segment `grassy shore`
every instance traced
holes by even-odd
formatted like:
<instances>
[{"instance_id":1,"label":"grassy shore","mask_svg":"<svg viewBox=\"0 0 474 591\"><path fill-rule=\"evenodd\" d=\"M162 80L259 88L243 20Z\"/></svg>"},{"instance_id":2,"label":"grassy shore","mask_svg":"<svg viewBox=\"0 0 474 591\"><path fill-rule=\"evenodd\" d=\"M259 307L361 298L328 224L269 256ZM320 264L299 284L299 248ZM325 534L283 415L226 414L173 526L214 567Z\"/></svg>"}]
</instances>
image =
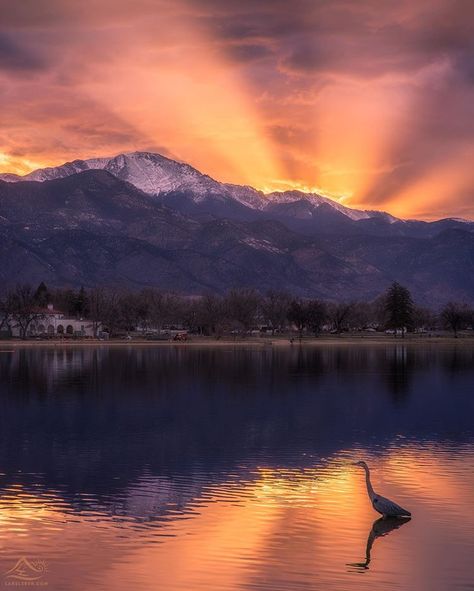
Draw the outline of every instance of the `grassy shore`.
<instances>
[{"instance_id":1,"label":"grassy shore","mask_svg":"<svg viewBox=\"0 0 474 591\"><path fill-rule=\"evenodd\" d=\"M239 337L224 337L220 338L193 336L187 341L159 340L148 340L138 337L130 339L111 339L107 340L89 339L71 339L29 340L11 339L0 341L0 350L30 347L55 347L62 346L82 347L86 346L113 347L171 347L210 346L214 347L229 346L282 347L315 346L346 346L383 345L451 345L474 346L474 334L461 334L457 339L452 335L446 334L431 336L425 335L408 335L403 338L390 335L378 334L362 334L325 335L320 337L304 337L301 341L294 337L291 341L289 336Z\"/></svg>"}]
</instances>

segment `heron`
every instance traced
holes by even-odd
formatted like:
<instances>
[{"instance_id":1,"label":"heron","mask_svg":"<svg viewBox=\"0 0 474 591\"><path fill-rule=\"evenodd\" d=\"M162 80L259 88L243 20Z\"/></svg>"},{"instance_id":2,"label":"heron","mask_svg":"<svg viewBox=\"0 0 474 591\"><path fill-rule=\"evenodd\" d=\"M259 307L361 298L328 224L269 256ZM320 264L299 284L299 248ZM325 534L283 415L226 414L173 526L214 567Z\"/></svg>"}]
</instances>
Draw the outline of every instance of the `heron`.
<instances>
[{"instance_id":1,"label":"heron","mask_svg":"<svg viewBox=\"0 0 474 591\"><path fill-rule=\"evenodd\" d=\"M359 461L352 464L364 468L365 472L367 489L368 495L374 509L384 517L382 518L390 517L394 517L398 518L403 517L411 517L411 513L394 502L376 493L375 492L371 484L369 468L365 461Z\"/></svg>"}]
</instances>

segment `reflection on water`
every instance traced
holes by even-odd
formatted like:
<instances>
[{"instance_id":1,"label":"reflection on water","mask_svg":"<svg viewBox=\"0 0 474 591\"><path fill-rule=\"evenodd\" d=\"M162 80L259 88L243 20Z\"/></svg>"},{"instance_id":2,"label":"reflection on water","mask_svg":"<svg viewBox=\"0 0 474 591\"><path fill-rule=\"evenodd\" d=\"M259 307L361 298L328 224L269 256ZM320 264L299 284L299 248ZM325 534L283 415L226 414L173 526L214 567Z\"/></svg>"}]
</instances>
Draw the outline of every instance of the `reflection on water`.
<instances>
[{"instance_id":1,"label":"reflection on water","mask_svg":"<svg viewBox=\"0 0 474 591\"><path fill-rule=\"evenodd\" d=\"M474 490L474 350L466 348L395 346L267 347L143 347L48 347L0 353L0 587L6 582L5 575L21 557L46 563L48 589L128 590L319 589L399 589L436 590L473 588L474 516L471 508ZM350 461L364 457L373 469L373 487L413 511L413 520L380 520L371 508L360 472Z\"/></svg>"},{"instance_id":2,"label":"reflection on water","mask_svg":"<svg viewBox=\"0 0 474 591\"><path fill-rule=\"evenodd\" d=\"M370 530L367 540L365 559L365 562L353 563L348 563L348 566L352 566L359 570L363 570L368 569L371 561L371 554L374 541L379 537L386 535L394 530L399 528L412 519L409 517L393 518L384 518L382 517L374 521Z\"/></svg>"}]
</instances>

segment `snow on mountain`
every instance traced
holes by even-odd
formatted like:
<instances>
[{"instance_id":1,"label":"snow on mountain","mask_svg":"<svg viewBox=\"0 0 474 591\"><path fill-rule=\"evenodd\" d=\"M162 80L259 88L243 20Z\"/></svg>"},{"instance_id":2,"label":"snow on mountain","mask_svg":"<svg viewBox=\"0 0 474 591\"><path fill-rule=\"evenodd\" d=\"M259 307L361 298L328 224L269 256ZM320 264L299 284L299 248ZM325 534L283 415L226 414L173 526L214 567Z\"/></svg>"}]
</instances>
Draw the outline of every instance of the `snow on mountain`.
<instances>
[{"instance_id":1,"label":"snow on mountain","mask_svg":"<svg viewBox=\"0 0 474 591\"><path fill-rule=\"evenodd\" d=\"M446 218L446 220L451 221L457 222L465 224L469 224L473 223L469 220L464 218L454 217L449 217L451 218Z\"/></svg>"},{"instance_id":2,"label":"snow on mountain","mask_svg":"<svg viewBox=\"0 0 474 591\"><path fill-rule=\"evenodd\" d=\"M402 220L382 211L368 210L361 210L350 208L328 197L315 193L307 193L296 190L282 191L275 192L265 195L267 204L267 208L272 203L280 204L283 203L287 204L299 201L304 200L311 204L316 209L324 204L329 205L330 207L346 216L353 221L357 221L377 218L392 223Z\"/></svg>"},{"instance_id":3,"label":"snow on mountain","mask_svg":"<svg viewBox=\"0 0 474 591\"><path fill-rule=\"evenodd\" d=\"M27 181L39 181L52 180L69 176L89 169L102 169L107 171L122 180L129 182L146 193L155 194L179 190L186 190L201 195L214 191L219 191L220 183L201 173L189 165L177 162L160 155L146 152L135 152L128 154L122 154L109 158L99 158L83 160L77 160L55 167L36 170L24 176L10 175L0 175L0 179L10 182Z\"/></svg>"},{"instance_id":4,"label":"snow on mountain","mask_svg":"<svg viewBox=\"0 0 474 591\"><path fill-rule=\"evenodd\" d=\"M227 183L222 183L221 186L231 198L253 209L262 210L266 207L266 195L261 191L247 185L238 185Z\"/></svg>"},{"instance_id":5,"label":"snow on mountain","mask_svg":"<svg viewBox=\"0 0 474 591\"><path fill-rule=\"evenodd\" d=\"M4 173L0 174L0 180L2 180L6 182L16 182L22 180L26 179L25 178L13 173Z\"/></svg>"},{"instance_id":6,"label":"snow on mountain","mask_svg":"<svg viewBox=\"0 0 474 591\"><path fill-rule=\"evenodd\" d=\"M191 191L197 200L201 200L207 193L221 192L220 183L210 177L201 173L189 165L172 160L157 154L142 152L137 152L130 154L122 154L110 159L104 169L122 180L129 182L145 192L156 195L173 191Z\"/></svg>"},{"instance_id":7,"label":"snow on mountain","mask_svg":"<svg viewBox=\"0 0 474 591\"><path fill-rule=\"evenodd\" d=\"M0 179L8 182L31 181L43 182L44 181L67 177L77 173L92 169L100 169L104 168L108 160L105 158L97 158L99 159L81 160L76 160L72 162L68 162L57 167L49 167L36 170L28 174L23 176L8 174L0 174Z\"/></svg>"},{"instance_id":8,"label":"snow on mountain","mask_svg":"<svg viewBox=\"0 0 474 591\"><path fill-rule=\"evenodd\" d=\"M236 201L250 208L263 211L274 204L289 203L305 200L316 209L324 203L355 221L377 217L385 219L391 223L398 219L383 212L358 210L349 208L327 197L314 193L306 193L294 190L266 194L251 187L218 182L207 175L201 173L190 165L172 160L159 154L147 152L134 152L107 158L97 158L68 162L60 166L40 169L23 176L11 174L0 174L0 179L8 182L29 181L37 181L41 182L66 177L89 169L103 169L122 180L130 183L149 195L158 195L173 192L186 192L197 203L211 196Z\"/></svg>"},{"instance_id":9,"label":"snow on mountain","mask_svg":"<svg viewBox=\"0 0 474 591\"><path fill-rule=\"evenodd\" d=\"M314 193L304 193L293 189L292 191L276 192L271 193L266 196L271 203L290 203L304 199L308 201L312 205L317 208L323 204L328 204L334 209L342 213L351 219L357 221L363 219L367 219L374 216L370 214L376 213L378 212L371 212L349 208L327 197Z\"/></svg>"}]
</instances>

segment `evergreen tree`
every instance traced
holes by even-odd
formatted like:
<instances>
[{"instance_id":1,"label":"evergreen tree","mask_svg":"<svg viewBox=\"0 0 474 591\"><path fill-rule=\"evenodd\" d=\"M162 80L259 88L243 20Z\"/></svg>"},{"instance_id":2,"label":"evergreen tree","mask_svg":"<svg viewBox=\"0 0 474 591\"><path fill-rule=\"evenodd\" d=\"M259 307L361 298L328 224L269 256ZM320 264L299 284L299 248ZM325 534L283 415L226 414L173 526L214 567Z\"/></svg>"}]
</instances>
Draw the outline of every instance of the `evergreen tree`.
<instances>
[{"instance_id":1,"label":"evergreen tree","mask_svg":"<svg viewBox=\"0 0 474 591\"><path fill-rule=\"evenodd\" d=\"M385 300L385 307L388 317L387 326L395 330L395 337L399 329L404 337L405 329L411 328L413 324L414 306L410 291L395 281L390 287L387 292Z\"/></svg>"},{"instance_id":2,"label":"evergreen tree","mask_svg":"<svg viewBox=\"0 0 474 591\"><path fill-rule=\"evenodd\" d=\"M33 297L38 307L45 308L47 307L51 300L51 296L45 283L42 281L38 286L35 292Z\"/></svg>"},{"instance_id":3,"label":"evergreen tree","mask_svg":"<svg viewBox=\"0 0 474 591\"><path fill-rule=\"evenodd\" d=\"M79 317L82 317L88 314L88 300L87 293L82 285L80 289L76 296L75 295L74 310L75 314Z\"/></svg>"}]
</instances>

